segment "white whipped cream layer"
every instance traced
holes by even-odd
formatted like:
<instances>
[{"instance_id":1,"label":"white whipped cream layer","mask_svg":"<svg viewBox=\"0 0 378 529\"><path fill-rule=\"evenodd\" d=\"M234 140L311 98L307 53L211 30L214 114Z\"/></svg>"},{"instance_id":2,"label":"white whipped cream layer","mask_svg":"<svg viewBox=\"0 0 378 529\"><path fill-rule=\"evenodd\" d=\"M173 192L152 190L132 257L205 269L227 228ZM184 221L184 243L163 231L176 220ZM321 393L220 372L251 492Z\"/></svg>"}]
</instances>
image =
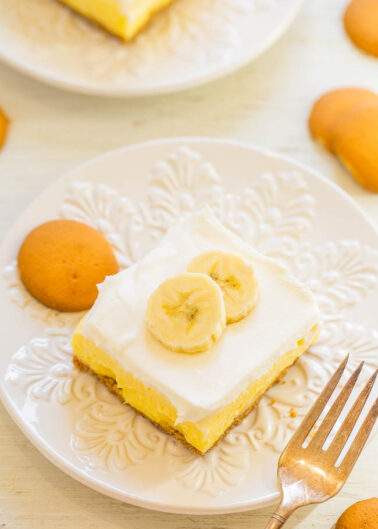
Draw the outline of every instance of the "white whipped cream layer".
<instances>
[{"instance_id":1,"label":"white whipped cream layer","mask_svg":"<svg viewBox=\"0 0 378 529\"><path fill-rule=\"evenodd\" d=\"M118 361L122 367L145 384L159 391L176 407L178 415L177 422L188 421L196 422L233 401L254 380L265 374L280 357L296 346L297 341L309 335L309 331L319 319L318 309L312 293L272 260L257 252L240 238L221 224L210 209L204 209L180 222L169 230L159 246L134 265L116 275L108 277L99 287L99 295L94 305L85 318L82 331L85 336ZM260 297L255 309L240 322L227 326L219 342L211 350L195 355L189 355L173 352L158 343L146 329L145 312L149 297L161 282L185 271L191 259L199 254L211 250L220 250L237 254L253 265L260 289Z\"/></svg>"}]
</instances>

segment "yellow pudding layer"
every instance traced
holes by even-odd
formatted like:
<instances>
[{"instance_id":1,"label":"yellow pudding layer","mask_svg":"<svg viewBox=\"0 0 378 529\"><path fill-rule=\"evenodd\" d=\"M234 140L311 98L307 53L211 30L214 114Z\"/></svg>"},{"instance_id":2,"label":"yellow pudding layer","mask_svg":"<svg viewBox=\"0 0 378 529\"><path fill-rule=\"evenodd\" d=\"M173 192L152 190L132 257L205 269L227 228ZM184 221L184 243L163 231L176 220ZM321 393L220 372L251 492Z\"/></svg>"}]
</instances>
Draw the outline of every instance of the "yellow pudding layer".
<instances>
[{"instance_id":1,"label":"yellow pudding layer","mask_svg":"<svg viewBox=\"0 0 378 529\"><path fill-rule=\"evenodd\" d=\"M126 41L131 40L149 21L156 12L169 5L174 0L59 0L70 7L82 15L94 21L115 35Z\"/></svg>"},{"instance_id":2,"label":"yellow pudding layer","mask_svg":"<svg viewBox=\"0 0 378 529\"><path fill-rule=\"evenodd\" d=\"M227 430L243 416L279 377L281 373L295 361L310 345L316 341L318 334L318 324L314 325L307 335L297 342L296 347L282 355L261 377L251 382L247 389L241 393L235 400L226 406L215 411L197 422L176 422L178 414L176 409L165 396L155 389L148 387L121 366L117 360L98 347L81 333L82 321L75 330L72 340L72 345L75 357L98 375L110 377L115 380L122 393L123 400L135 409L167 431L175 430L181 434L189 445L202 454L209 450Z\"/></svg>"}]
</instances>

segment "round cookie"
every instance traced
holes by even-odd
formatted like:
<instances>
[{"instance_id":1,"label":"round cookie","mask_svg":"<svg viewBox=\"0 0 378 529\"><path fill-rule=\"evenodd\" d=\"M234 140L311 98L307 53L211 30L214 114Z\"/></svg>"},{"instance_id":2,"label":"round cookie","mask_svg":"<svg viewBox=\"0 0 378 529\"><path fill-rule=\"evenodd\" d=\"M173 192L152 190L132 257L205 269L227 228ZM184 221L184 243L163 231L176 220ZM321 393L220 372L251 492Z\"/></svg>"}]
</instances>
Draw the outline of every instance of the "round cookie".
<instances>
[{"instance_id":1,"label":"round cookie","mask_svg":"<svg viewBox=\"0 0 378 529\"><path fill-rule=\"evenodd\" d=\"M7 117L0 107L0 149L2 148L5 142L7 134L8 126L9 122Z\"/></svg>"},{"instance_id":2,"label":"round cookie","mask_svg":"<svg viewBox=\"0 0 378 529\"><path fill-rule=\"evenodd\" d=\"M347 167L358 182L367 189L378 192L378 101L374 101L357 106L348 113L343 116L338 122L335 129L333 146L336 153L345 166Z\"/></svg>"},{"instance_id":3,"label":"round cookie","mask_svg":"<svg viewBox=\"0 0 378 529\"><path fill-rule=\"evenodd\" d=\"M359 88L343 88L330 91L319 98L314 104L308 122L310 131L313 137L321 141L330 152L333 152L333 135L336 124L340 117L357 105L372 100L378 100L378 95L370 90Z\"/></svg>"},{"instance_id":4,"label":"round cookie","mask_svg":"<svg viewBox=\"0 0 378 529\"><path fill-rule=\"evenodd\" d=\"M71 220L54 220L40 225L28 234L21 246L18 256L18 265L21 279L27 289L35 298L48 307L62 311L79 311L88 309L93 305L98 293L96 285L104 280L107 275L118 273L118 265L111 246L102 234L86 224Z\"/></svg>"},{"instance_id":5,"label":"round cookie","mask_svg":"<svg viewBox=\"0 0 378 529\"><path fill-rule=\"evenodd\" d=\"M366 52L373 55L378 56L378 0L352 0L348 6L344 14L344 26L348 35L355 45Z\"/></svg>"},{"instance_id":6,"label":"round cookie","mask_svg":"<svg viewBox=\"0 0 378 529\"><path fill-rule=\"evenodd\" d=\"M339 518L336 525L336 529L378 529L378 498L371 498L356 503L349 507Z\"/></svg>"}]
</instances>

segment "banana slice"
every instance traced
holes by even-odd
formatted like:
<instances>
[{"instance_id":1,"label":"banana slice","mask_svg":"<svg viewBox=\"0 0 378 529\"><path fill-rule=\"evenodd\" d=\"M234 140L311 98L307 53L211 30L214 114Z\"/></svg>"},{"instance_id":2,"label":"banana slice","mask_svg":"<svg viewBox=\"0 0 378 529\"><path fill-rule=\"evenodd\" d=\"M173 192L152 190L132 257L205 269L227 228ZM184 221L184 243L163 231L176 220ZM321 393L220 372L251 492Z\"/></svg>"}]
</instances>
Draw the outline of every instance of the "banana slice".
<instances>
[{"instance_id":1,"label":"banana slice","mask_svg":"<svg viewBox=\"0 0 378 529\"><path fill-rule=\"evenodd\" d=\"M202 352L210 348L221 336L225 328L226 320L224 301L221 289L208 275L196 273L183 273L162 283L151 295L148 302L146 314L146 324L153 336L165 346L174 351L191 354Z\"/></svg>"},{"instance_id":2,"label":"banana slice","mask_svg":"<svg viewBox=\"0 0 378 529\"><path fill-rule=\"evenodd\" d=\"M220 287L223 292L226 311L227 323L231 323L236 322L244 318L255 306L258 300L259 292L258 285L254 273L253 267L241 258L235 255L219 251L212 251L200 255L192 260L188 268L188 272L203 273L209 275Z\"/></svg>"}]
</instances>

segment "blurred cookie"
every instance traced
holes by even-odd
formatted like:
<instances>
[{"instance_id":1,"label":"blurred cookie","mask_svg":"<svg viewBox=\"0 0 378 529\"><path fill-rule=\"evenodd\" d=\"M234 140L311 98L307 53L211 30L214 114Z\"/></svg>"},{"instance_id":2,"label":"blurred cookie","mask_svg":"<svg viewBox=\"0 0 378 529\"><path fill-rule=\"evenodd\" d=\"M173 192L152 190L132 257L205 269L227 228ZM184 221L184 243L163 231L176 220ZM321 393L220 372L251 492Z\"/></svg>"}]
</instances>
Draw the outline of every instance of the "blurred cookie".
<instances>
[{"instance_id":1,"label":"blurred cookie","mask_svg":"<svg viewBox=\"0 0 378 529\"><path fill-rule=\"evenodd\" d=\"M355 45L370 54L378 56L378 0L352 0L348 6L344 14L344 26L348 35Z\"/></svg>"},{"instance_id":2,"label":"blurred cookie","mask_svg":"<svg viewBox=\"0 0 378 529\"><path fill-rule=\"evenodd\" d=\"M335 126L340 117L357 105L364 102L374 100L378 100L378 95L370 90L359 88L343 88L333 90L325 94L318 99L313 106L309 119L309 128L313 137L321 141L330 152L333 152L333 137Z\"/></svg>"},{"instance_id":3,"label":"blurred cookie","mask_svg":"<svg viewBox=\"0 0 378 529\"><path fill-rule=\"evenodd\" d=\"M107 275L118 273L118 265L111 246L102 234L86 224L70 220L54 220L40 225L28 234L21 246L18 256L18 263L21 279L28 291L43 304L54 309L62 311L78 311L89 309L93 304L97 296L97 284L102 282Z\"/></svg>"},{"instance_id":4,"label":"blurred cookie","mask_svg":"<svg viewBox=\"0 0 378 529\"><path fill-rule=\"evenodd\" d=\"M6 139L8 127L8 123L9 123L8 119L2 110L0 108L0 149L1 149Z\"/></svg>"},{"instance_id":5,"label":"blurred cookie","mask_svg":"<svg viewBox=\"0 0 378 529\"><path fill-rule=\"evenodd\" d=\"M336 529L378 529L378 498L371 498L356 503L349 507L339 518L336 525Z\"/></svg>"},{"instance_id":6,"label":"blurred cookie","mask_svg":"<svg viewBox=\"0 0 378 529\"><path fill-rule=\"evenodd\" d=\"M345 166L347 167L358 182L364 187L370 190L378 192L378 101L372 101L356 107L339 119L335 128L333 146L336 153Z\"/></svg>"}]
</instances>

